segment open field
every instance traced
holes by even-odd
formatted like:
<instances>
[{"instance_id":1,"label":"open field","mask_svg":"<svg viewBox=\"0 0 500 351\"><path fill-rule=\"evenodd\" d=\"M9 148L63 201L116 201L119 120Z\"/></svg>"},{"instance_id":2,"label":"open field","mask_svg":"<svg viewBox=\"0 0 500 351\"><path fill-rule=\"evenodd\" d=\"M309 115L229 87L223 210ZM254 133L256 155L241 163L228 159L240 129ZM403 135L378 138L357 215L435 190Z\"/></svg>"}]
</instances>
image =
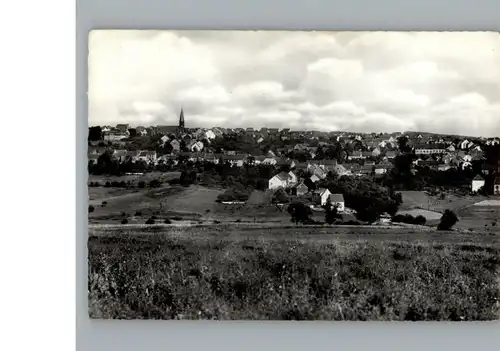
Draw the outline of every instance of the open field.
<instances>
[{"instance_id":1,"label":"open field","mask_svg":"<svg viewBox=\"0 0 500 351\"><path fill-rule=\"evenodd\" d=\"M130 228L123 226L89 229L89 313L92 318L223 319L424 320L489 320L498 318L500 293L498 285L499 253L498 234L418 232L408 229L393 230L370 228L311 228L305 227L269 228L253 226L166 227Z\"/></svg>"}]
</instances>

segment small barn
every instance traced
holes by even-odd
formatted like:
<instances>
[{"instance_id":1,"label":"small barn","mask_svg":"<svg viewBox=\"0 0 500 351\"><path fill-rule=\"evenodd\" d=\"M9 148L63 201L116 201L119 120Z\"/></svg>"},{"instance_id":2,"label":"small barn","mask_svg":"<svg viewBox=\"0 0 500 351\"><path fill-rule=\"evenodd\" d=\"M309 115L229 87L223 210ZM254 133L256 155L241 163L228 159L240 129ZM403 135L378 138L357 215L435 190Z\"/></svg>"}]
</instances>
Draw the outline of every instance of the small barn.
<instances>
[{"instance_id":1,"label":"small barn","mask_svg":"<svg viewBox=\"0 0 500 351\"><path fill-rule=\"evenodd\" d=\"M333 206L337 206L337 210L342 213L345 209L345 203L344 198L342 194L330 194L329 197L329 199L331 203Z\"/></svg>"}]
</instances>

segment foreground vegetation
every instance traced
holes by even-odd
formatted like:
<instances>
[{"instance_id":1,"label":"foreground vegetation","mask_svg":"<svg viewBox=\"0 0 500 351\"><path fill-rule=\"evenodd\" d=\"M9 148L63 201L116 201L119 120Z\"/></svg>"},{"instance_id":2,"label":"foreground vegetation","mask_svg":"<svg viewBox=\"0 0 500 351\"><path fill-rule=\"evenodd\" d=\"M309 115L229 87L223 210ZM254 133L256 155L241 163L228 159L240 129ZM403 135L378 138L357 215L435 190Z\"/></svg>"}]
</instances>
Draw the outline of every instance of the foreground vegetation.
<instances>
[{"instance_id":1,"label":"foreground vegetation","mask_svg":"<svg viewBox=\"0 0 500 351\"><path fill-rule=\"evenodd\" d=\"M94 236L89 237L89 313L92 318L145 319L223 319L334 320L490 320L498 318L500 293L498 288L499 248L493 244L426 243L408 242L331 240L327 243L284 239L279 241L249 240L236 240L203 236L187 238L156 234L152 235Z\"/></svg>"}]
</instances>

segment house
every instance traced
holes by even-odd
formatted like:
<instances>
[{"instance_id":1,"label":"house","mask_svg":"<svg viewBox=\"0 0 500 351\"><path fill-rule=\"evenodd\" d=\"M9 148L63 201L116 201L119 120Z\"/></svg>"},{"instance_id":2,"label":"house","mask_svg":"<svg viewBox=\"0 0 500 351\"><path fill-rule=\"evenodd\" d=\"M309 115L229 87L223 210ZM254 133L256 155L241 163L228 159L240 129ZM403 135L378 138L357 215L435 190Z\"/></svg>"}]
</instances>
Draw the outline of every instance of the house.
<instances>
[{"instance_id":1,"label":"house","mask_svg":"<svg viewBox=\"0 0 500 351\"><path fill-rule=\"evenodd\" d=\"M496 177L494 181L494 194L496 195L500 195L500 177Z\"/></svg>"},{"instance_id":2,"label":"house","mask_svg":"<svg viewBox=\"0 0 500 351\"><path fill-rule=\"evenodd\" d=\"M351 171L345 166L347 165L337 164L333 169L332 171L336 173L339 177L346 175L350 175L351 173Z\"/></svg>"},{"instance_id":3,"label":"house","mask_svg":"<svg viewBox=\"0 0 500 351\"><path fill-rule=\"evenodd\" d=\"M361 151L353 151L348 157L349 160L355 159L359 159L363 158L363 156Z\"/></svg>"},{"instance_id":4,"label":"house","mask_svg":"<svg viewBox=\"0 0 500 351\"><path fill-rule=\"evenodd\" d=\"M464 155L462 159L463 159L464 162L471 162L473 157L472 156L467 154L468 155Z\"/></svg>"},{"instance_id":5,"label":"house","mask_svg":"<svg viewBox=\"0 0 500 351\"><path fill-rule=\"evenodd\" d=\"M295 175L291 172L288 173L284 172L280 172L271 178L268 183L268 187L270 190L274 190L280 188L280 187L285 188L295 185L293 181L297 179Z\"/></svg>"},{"instance_id":6,"label":"house","mask_svg":"<svg viewBox=\"0 0 500 351\"><path fill-rule=\"evenodd\" d=\"M327 174L323 168L319 165L315 164L309 164L308 169L308 171L314 175L318 176L320 179L324 179L325 178Z\"/></svg>"},{"instance_id":7,"label":"house","mask_svg":"<svg viewBox=\"0 0 500 351\"><path fill-rule=\"evenodd\" d=\"M156 151L149 151L143 150L145 151L141 151L138 157L139 162L140 161L143 161L148 163L152 163L155 164L157 160L157 158Z\"/></svg>"},{"instance_id":8,"label":"house","mask_svg":"<svg viewBox=\"0 0 500 351\"><path fill-rule=\"evenodd\" d=\"M266 157L262 162L262 164L272 165L276 165L277 161L274 157Z\"/></svg>"},{"instance_id":9,"label":"house","mask_svg":"<svg viewBox=\"0 0 500 351\"><path fill-rule=\"evenodd\" d=\"M175 139L171 141L170 144L172 146L173 150L180 151L180 142L176 139Z\"/></svg>"},{"instance_id":10,"label":"house","mask_svg":"<svg viewBox=\"0 0 500 351\"><path fill-rule=\"evenodd\" d=\"M310 178L310 180L314 183L318 182L320 179L317 175L313 174Z\"/></svg>"},{"instance_id":11,"label":"house","mask_svg":"<svg viewBox=\"0 0 500 351\"><path fill-rule=\"evenodd\" d=\"M123 139L128 138L129 134L127 130L126 134L125 132L115 131L108 131L110 132L103 133L103 140L112 142L114 141L118 141Z\"/></svg>"},{"instance_id":12,"label":"house","mask_svg":"<svg viewBox=\"0 0 500 351\"><path fill-rule=\"evenodd\" d=\"M100 156L101 155L94 154L90 154L89 153L88 158L89 163L93 164L97 164L98 160Z\"/></svg>"},{"instance_id":13,"label":"house","mask_svg":"<svg viewBox=\"0 0 500 351\"><path fill-rule=\"evenodd\" d=\"M266 160L266 157L261 155L257 155L259 156L253 156L254 162L257 165L263 163L264 160Z\"/></svg>"},{"instance_id":14,"label":"house","mask_svg":"<svg viewBox=\"0 0 500 351\"><path fill-rule=\"evenodd\" d=\"M448 163L440 163L442 164L438 164L438 171L446 171L454 167Z\"/></svg>"},{"instance_id":15,"label":"house","mask_svg":"<svg viewBox=\"0 0 500 351\"><path fill-rule=\"evenodd\" d=\"M446 153L446 145L444 144L419 144L415 146L415 153L416 155L420 155L425 154L425 155L434 154L441 154Z\"/></svg>"},{"instance_id":16,"label":"house","mask_svg":"<svg viewBox=\"0 0 500 351\"><path fill-rule=\"evenodd\" d=\"M333 171L334 169L337 165L337 160L321 160L320 163L324 168L327 171Z\"/></svg>"},{"instance_id":17,"label":"house","mask_svg":"<svg viewBox=\"0 0 500 351\"><path fill-rule=\"evenodd\" d=\"M485 180L478 174L472 180L471 188L474 193L480 190L485 184Z\"/></svg>"},{"instance_id":18,"label":"house","mask_svg":"<svg viewBox=\"0 0 500 351\"><path fill-rule=\"evenodd\" d=\"M126 157L126 161L129 162L137 162L139 158L138 158L140 154L140 151L135 150L133 151L128 151Z\"/></svg>"},{"instance_id":19,"label":"house","mask_svg":"<svg viewBox=\"0 0 500 351\"><path fill-rule=\"evenodd\" d=\"M130 128L129 124L117 124L116 126L116 130L121 131L119 132L124 133L128 132L129 126Z\"/></svg>"},{"instance_id":20,"label":"house","mask_svg":"<svg viewBox=\"0 0 500 351\"><path fill-rule=\"evenodd\" d=\"M115 150L112 156L115 159L119 162L125 162L127 157L127 150Z\"/></svg>"},{"instance_id":21,"label":"house","mask_svg":"<svg viewBox=\"0 0 500 351\"><path fill-rule=\"evenodd\" d=\"M140 136L146 136L147 134L147 130L146 128L142 126L138 126L137 128L136 126L136 134Z\"/></svg>"},{"instance_id":22,"label":"house","mask_svg":"<svg viewBox=\"0 0 500 351\"><path fill-rule=\"evenodd\" d=\"M264 139L263 137L259 137L257 140L257 143L261 143L265 140Z\"/></svg>"},{"instance_id":23,"label":"house","mask_svg":"<svg viewBox=\"0 0 500 351\"><path fill-rule=\"evenodd\" d=\"M447 151L452 152L454 152L456 150L454 146L455 145L450 145L447 147Z\"/></svg>"},{"instance_id":24,"label":"house","mask_svg":"<svg viewBox=\"0 0 500 351\"><path fill-rule=\"evenodd\" d=\"M204 132L204 137L209 140L212 140L216 138L216 133L212 130L208 130Z\"/></svg>"},{"instance_id":25,"label":"house","mask_svg":"<svg viewBox=\"0 0 500 351\"><path fill-rule=\"evenodd\" d=\"M374 167L374 171L375 175L381 175L387 173L388 169L387 166L383 165L377 165Z\"/></svg>"},{"instance_id":26,"label":"house","mask_svg":"<svg viewBox=\"0 0 500 351\"><path fill-rule=\"evenodd\" d=\"M385 153L385 157L388 159L392 159L396 157L396 152L394 151L388 151Z\"/></svg>"},{"instance_id":27,"label":"house","mask_svg":"<svg viewBox=\"0 0 500 351\"><path fill-rule=\"evenodd\" d=\"M200 141L192 141L188 144L187 149L193 152L197 152L201 151L204 147L204 144Z\"/></svg>"},{"instance_id":28,"label":"house","mask_svg":"<svg viewBox=\"0 0 500 351\"><path fill-rule=\"evenodd\" d=\"M372 156L377 157L381 154L381 152L379 148L377 147L373 150L372 151Z\"/></svg>"},{"instance_id":29,"label":"house","mask_svg":"<svg viewBox=\"0 0 500 351\"><path fill-rule=\"evenodd\" d=\"M276 160L276 166L279 167L290 166L288 167L293 168L295 167L295 163L294 161L289 159L280 158Z\"/></svg>"},{"instance_id":30,"label":"house","mask_svg":"<svg viewBox=\"0 0 500 351\"><path fill-rule=\"evenodd\" d=\"M460 143L460 147L463 151L464 150L468 149L470 142L466 139L464 140Z\"/></svg>"},{"instance_id":31,"label":"house","mask_svg":"<svg viewBox=\"0 0 500 351\"><path fill-rule=\"evenodd\" d=\"M306 171L308 167L308 164L304 162L302 162L294 161L294 167L292 167L296 170L301 170Z\"/></svg>"},{"instance_id":32,"label":"house","mask_svg":"<svg viewBox=\"0 0 500 351\"><path fill-rule=\"evenodd\" d=\"M331 194L331 192L326 188L321 188L313 192L312 201L315 205L318 205L323 206L326 204L327 200Z\"/></svg>"},{"instance_id":33,"label":"house","mask_svg":"<svg viewBox=\"0 0 500 351\"><path fill-rule=\"evenodd\" d=\"M232 165L236 165L238 167L242 167L244 164L247 158L246 155L242 154L238 154L234 155L226 155L224 158L224 160Z\"/></svg>"},{"instance_id":34,"label":"house","mask_svg":"<svg viewBox=\"0 0 500 351\"><path fill-rule=\"evenodd\" d=\"M329 199L331 203L333 206L337 206L337 210L342 213L345 209L345 203L344 198L342 194L330 194L329 197Z\"/></svg>"},{"instance_id":35,"label":"house","mask_svg":"<svg viewBox=\"0 0 500 351\"><path fill-rule=\"evenodd\" d=\"M302 182L300 183L292 189L292 193L295 195L299 196L303 196L305 194L309 191L308 187Z\"/></svg>"},{"instance_id":36,"label":"house","mask_svg":"<svg viewBox=\"0 0 500 351\"><path fill-rule=\"evenodd\" d=\"M164 135L160 138L160 140L163 146L164 145L166 145L164 144L170 140L170 138L168 136Z\"/></svg>"}]
</instances>

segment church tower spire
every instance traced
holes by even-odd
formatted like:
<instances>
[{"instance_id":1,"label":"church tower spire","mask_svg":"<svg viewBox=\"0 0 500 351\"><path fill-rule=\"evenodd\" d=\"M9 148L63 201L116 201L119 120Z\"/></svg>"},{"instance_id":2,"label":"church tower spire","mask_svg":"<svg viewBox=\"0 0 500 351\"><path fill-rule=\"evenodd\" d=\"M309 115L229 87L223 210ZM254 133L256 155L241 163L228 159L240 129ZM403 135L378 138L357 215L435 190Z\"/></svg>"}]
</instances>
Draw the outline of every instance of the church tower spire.
<instances>
[{"instance_id":1,"label":"church tower spire","mask_svg":"<svg viewBox=\"0 0 500 351\"><path fill-rule=\"evenodd\" d=\"M185 125L183 109L182 107L181 110L179 120L179 129L182 133L184 131Z\"/></svg>"}]
</instances>

